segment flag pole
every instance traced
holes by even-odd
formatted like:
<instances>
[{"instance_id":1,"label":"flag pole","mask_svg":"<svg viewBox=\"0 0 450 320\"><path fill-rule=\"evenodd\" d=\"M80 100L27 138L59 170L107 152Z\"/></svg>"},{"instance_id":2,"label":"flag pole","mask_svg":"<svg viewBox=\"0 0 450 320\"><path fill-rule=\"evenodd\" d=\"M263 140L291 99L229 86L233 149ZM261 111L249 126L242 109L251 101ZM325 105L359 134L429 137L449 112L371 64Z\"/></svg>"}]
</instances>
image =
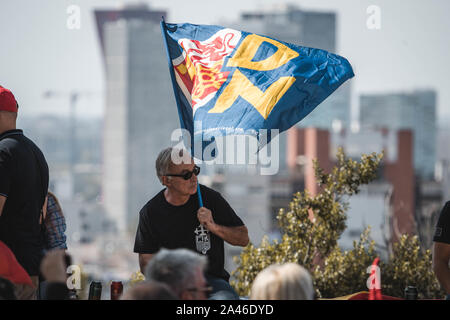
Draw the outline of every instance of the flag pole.
<instances>
[{"instance_id":1,"label":"flag pole","mask_svg":"<svg viewBox=\"0 0 450 320\"><path fill-rule=\"evenodd\" d=\"M173 64L171 59L168 45L167 36L166 30L167 30L166 24L163 15L162 20L160 24L163 38L166 50L166 53L168 61L169 71L171 78L174 94L176 101L179 118L181 128L186 129L182 116L181 106L182 107L180 99L178 90L176 88L176 79ZM198 197L199 207L203 207L203 202L199 184L197 181L197 191ZM191 155L194 160L194 144L191 140Z\"/></svg>"},{"instance_id":2,"label":"flag pole","mask_svg":"<svg viewBox=\"0 0 450 320\"><path fill-rule=\"evenodd\" d=\"M166 24L164 18L163 16L160 24L164 42L166 50L166 55L168 60L169 72L171 77L172 85L176 102L179 118L181 128L184 129L186 128L182 118L181 103L178 91L176 89L176 80L175 76L174 69L170 56L167 38L166 29L167 31Z\"/></svg>"}]
</instances>

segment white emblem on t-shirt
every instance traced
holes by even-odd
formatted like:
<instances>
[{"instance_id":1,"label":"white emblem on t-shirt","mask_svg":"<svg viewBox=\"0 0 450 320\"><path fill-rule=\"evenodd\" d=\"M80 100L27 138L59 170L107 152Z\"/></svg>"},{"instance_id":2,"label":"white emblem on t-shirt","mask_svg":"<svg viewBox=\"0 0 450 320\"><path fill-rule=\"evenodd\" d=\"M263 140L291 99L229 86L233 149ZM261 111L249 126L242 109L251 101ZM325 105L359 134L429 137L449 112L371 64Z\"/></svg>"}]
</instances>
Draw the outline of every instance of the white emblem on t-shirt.
<instances>
[{"instance_id":1,"label":"white emblem on t-shirt","mask_svg":"<svg viewBox=\"0 0 450 320\"><path fill-rule=\"evenodd\" d=\"M201 224L196 228L196 229L194 233L196 234L196 248L198 252L200 252L205 255L210 248L211 248L209 231Z\"/></svg>"}]
</instances>

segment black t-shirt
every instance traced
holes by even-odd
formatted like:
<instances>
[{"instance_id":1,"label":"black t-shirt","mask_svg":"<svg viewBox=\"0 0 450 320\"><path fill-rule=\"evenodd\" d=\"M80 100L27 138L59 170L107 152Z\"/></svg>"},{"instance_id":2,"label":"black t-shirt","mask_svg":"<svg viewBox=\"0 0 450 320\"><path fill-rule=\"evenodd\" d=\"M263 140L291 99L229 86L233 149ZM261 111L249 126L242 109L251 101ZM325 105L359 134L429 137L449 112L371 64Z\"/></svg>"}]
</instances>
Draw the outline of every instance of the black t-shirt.
<instances>
[{"instance_id":1,"label":"black t-shirt","mask_svg":"<svg viewBox=\"0 0 450 320\"><path fill-rule=\"evenodd\" d=\"M141 209L139 223L135 241L134 252L145 254L154 254L161 248L173 249L184 248L192 250L200 253L206 254L208 258L208 264L207 273L224 279L229 281L229 275L224 268L224 240L205 229L207 228L202 228L197 217L197 212L199 208L198 197L197 193L191 196L186 204L179 206L174 206L167 202L164 195L165 188L153 198ZM219 225L231 227L244 225L242 221L236 214L221 194L205 186L201 185L200 186L204 207L211 210L214 222Z\"/></svg>"},{"instance_id":2,"label":"black t-shirt","mask_svg":"<svg viewBox=\"0 0 450 320\"><path fill-rule=\"evenodd\" d=\"M440 214L440 215L436 228L433 240L435 242L440 242L450 244L450 201L448 201L445 205Z\"/></svg>"},{"instance_id":3,"label":"black t-shirt","mask_svg":"<svg viewBox=\"0 0 450 320\"><path fill-rule=\"evenodd\" d=\"M0 219L0 239L9 247L25 270L32 276L38 275L43 248L41 225L39 224L40 214L48 189L48 183L49 177L47 164L45 158L40 150L31 140L24 136L22 130L10 130L0 135L0 194L7 198Z\"/></svg>"}]
</instances>

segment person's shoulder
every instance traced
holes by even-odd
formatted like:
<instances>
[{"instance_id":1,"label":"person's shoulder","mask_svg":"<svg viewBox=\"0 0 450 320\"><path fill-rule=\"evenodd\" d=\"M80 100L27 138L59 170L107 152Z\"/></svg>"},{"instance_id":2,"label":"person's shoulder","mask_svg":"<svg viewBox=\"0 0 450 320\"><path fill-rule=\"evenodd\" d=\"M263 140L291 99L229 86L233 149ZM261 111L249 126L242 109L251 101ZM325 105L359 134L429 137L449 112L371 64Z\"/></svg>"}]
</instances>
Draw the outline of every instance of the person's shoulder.
<instances>
[{"instance_id":1,"label":"person's shoulder","mask_svg":"<svg viewBox=\"0 0 450 320\"><path fill-rule=\"evenodd\" d=\"M200 186L200 190L203 192L216 192L216 191L210 188L205 185L201 184L199 184Z\"/></svg>"},{"instance_id":2,"label":"person's shoulder","mask_svg":"<svg viewBox=\"0 0 450 320\"><path fill-rule=\"evenodd\" d=\"M55 195L49 190L47 194L48 200L49 203L50 201L54 203L55 201L56 203L57 199Z\"/></svg>"},{"instance_id":3,"label":"person's shoulder","mask_svg":"<svg viewBox=\"0 0 450 320\"><path fill-rule=\"evenodd\" d=\"M1 140L0 141L0 159L5 160L11 159L9 160L15 159L20 152L19 151L20 147L18 141L14 139L8 137Z\"/></svg>"},{"instance_id":4,"label":"person's shoulder","mask_svg":"<svg viewBox=\"0 0 450 320\"><path fill-rule=\"evenodd\" d=\"M222 197L221 193L215 190L204 185L200 184L200 190L202 194L202 196L205 195L216 197Z\"/></svg>"},{"instance_id":5,"label":"person's shoulder","mask_svg":"<svg viewBox=\"0 0 450 320\"><path fill-rule=\"evenodd\" d=\"M45 158L40 148L37 146L35 142L26 136L24 135L21 136L22 141L28 145L43 157Z\"/></svg>"},{"instance_id":6,"label":"person's shoulder","mask_svg":"<svg viewBox=\"0 0 450 320\"><path fill-rule=\"evenodd\" d=\"M63 216L63 214L61 206L60 206L58 198L50 191L48 191L47 196L47 212L58 213L59 213L59 215Z\"/></svg>"},{"instance_id":7,"label":"person's shoulder","mask_svg":"<svg viewBox=\"0 0 450 320\"><path fill-rule=\"evenodd\" d=\"M444 206L445 209L446 207L446 210L450 210L450 200L446 202Z\"/></svg>"},{"instance_id":8,"label":"person's shoulder","mask_svg":"<svg viewBox=\"0 0 450 320\"><path fill-rule=\"evenodd\" d=\"M228 202L225 198L220 192L208 187L201 185L200 184L200 188L202 196L205 200L205 204L206 202L211 208L219 206L219 207L228 206L230 206Z\"/></svg>"},{"instance_id":9,"label":"person's shoulder","mask_svg":"<svg viewBox=\"0 0 450 320\"><path fill-rule=\"evenodd\" d=\"M0 141L0 151L9 151L9 150L17 148L20 144L20 143L18 140L11 137L7 137L1 140Z\"/></svg>"},{"instance_id":10,"label":"person's shoulder","mask_svg":"<svg viewBox=\"0 0 450 320\"><path fill-rule=\"evenodd\" d=\"M155 212L155 210L153 209L159 208L161 205L162 199L163 201L162 197L164 197L164 189L159 192L144 205L141 210L141 214L150 214L150 212Z\"/></svg>"},{"instance_id":11,"label":"person's shoulder","mask_svg":"<svg viewBox=\"0 0 450 320\"><path fill-rule=\"evenodd\" d=\"M450 201L447 201L443 207L440 213L437 224L436 223L435 233L433 239L434 242L439 242L450 243Z\"/></svg>"},{"instance_id":12,"label":"person's shoulder","mask_svg":"<svg viewBox=\"0 0 450 320\"><path fill-rule=\"evenodd\" d=\"M447 201L443 207L441 211L441 216L450 216L450 201Z\"/></svg>"},{"instance_id":13,"label":"person's shoulder","mask_svg":"<svg viewBox=\"0 0 450 320\"><path fill-rule=\"evenodd\" d=\"M13 155L18 154L24 155L30 153L30 148L34 150L39 154L45 159L42 152L36 144L32 140L28 138L23 134L15 134L17 135L12 135L0 140L0 151L7 152Z\"/></svg>"},{"instance_id":14,"label":"person's shoulder","mask_svg":"<svg viewBox=\"0 0 450 320\"><path fill-rule=\"evenodd\" d=\"M450 219L450 201L447 201L442 209L440 216L442 218Z\"/></svg>"}]
</instances>

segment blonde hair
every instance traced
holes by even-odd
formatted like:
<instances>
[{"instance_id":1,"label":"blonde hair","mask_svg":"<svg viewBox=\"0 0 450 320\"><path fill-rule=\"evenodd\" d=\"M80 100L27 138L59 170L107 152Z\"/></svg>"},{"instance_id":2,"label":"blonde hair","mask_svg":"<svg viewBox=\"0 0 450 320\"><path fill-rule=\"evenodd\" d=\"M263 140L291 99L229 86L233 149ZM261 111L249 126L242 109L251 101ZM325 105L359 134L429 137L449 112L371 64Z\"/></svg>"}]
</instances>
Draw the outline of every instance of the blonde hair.
<instances>
[{"instance_id":1,"label":"blonde hair","mask_svg":"<svg viewBox=\"0 0 450 320\"><path fill-rule=\"evenodd\" d=\"M314 291L312 279L308 271L303 267L296 263L288 263L281 265L271 265L259 273L252 284L250 299L255 300L314 300Z\"/></svg>"}]
</instances>

